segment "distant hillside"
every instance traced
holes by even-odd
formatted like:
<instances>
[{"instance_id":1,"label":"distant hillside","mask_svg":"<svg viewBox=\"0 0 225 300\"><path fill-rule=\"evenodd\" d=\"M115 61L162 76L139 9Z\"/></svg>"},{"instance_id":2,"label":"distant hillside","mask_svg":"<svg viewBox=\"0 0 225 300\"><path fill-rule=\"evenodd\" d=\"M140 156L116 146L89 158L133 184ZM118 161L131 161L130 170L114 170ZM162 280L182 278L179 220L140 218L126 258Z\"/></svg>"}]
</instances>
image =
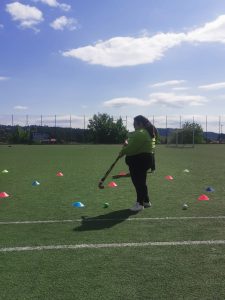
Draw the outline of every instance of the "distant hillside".
<instances>
[{"instance_id":1,"label":"distant hillside","mask_svg":"<svg viewBox=\"0 0 225 300\"><path fill-rule=\"evenodd\" d=\"M207 138L212 141L217 141L219 138L219 134L214 132L205 132L203 133L205 138ZM163 137L167 137L165 136L172 134L170 133L176 130L172 128L164 129L166 128L164 128L157 128L158 131L160 136ZM225 134L223 134L222 133L221 137L224 141L225 137Z\"/></svg>"},{"instance_id":2,"label":"distant hillside","mask_svg":"<svg viewBox=\"0 0 225 300\"><path fill-rule=\"evenodd\" d=\"M35 142L40 141L45 135L45 139L49 138L50 139L55 138L58 143L71 142L75 142L79 143L84 142L89 142L90 138L89 129L69 128L58 127L38 126L29 126L27 127L21 127L25 132L29 131L31 134L29 138ZM4 125L0 125L0 143L12 142L12 138L14 131L15 133L16 126ZM222 134L219 138L219 134L214 132L204 132L204 138L212 142L220 140L225 143L225 134ZM166 136L170 136L172 132L177 129L171 128L157 128L159 134L162 138L161 141L162 143L166 141Z\"/></svg>"}]
</instances>

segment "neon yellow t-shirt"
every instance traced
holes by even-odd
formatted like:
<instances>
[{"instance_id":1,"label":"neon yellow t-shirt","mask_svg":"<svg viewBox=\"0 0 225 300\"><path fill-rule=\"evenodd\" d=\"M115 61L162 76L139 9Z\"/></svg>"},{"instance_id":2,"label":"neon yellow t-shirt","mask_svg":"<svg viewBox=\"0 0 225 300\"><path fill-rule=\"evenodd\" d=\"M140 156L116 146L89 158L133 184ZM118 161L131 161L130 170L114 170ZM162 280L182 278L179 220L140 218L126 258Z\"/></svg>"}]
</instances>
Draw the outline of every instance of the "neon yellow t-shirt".
<instances>
[{"instance_id":1,"label":"neon yellow t-shirt","mask_svg":"<svg viewBox=\"0 0 225 300\"><path fill-rule=\"evenodd\" d=\"M129 133L128 138L128 145L123 147L122 152L121 150L121 155L124 155L131 156L143 153L152 153L153 151L153 146L152 139L146 129L138 129L133 132Z\"/></svg>"}]
</instances>

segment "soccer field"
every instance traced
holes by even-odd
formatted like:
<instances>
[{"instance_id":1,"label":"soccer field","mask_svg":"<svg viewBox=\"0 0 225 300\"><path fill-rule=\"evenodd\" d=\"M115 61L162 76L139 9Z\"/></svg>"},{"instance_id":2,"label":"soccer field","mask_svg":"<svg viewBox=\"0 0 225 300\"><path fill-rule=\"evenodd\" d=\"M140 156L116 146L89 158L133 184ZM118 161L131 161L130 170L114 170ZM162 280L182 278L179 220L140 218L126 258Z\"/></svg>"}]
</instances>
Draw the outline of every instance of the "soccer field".
<instances>
[{"instance_id":1,"label":"soccer field","mask_svg":"<svg viewBox=\"0 0 225 300\"><path fill-rule=\"evenodd\" d=\"M119 185L113 189L106 186L113 178L107 178L104 190L98 190L98 182L118 154L120 146L104 145L100 146L90 145L62 146L18 146L0 146L0 192L8 192L9 198L0 198L0 299L28 299L164 299L225 299L225 145L199 145L192 149L168 148L162 145L158 146L156 156L157 170L155 174L148 174L148 184L150 192L152 207L136 214L130 212L128 208L132 206L135 200L135 193L129 177L113 180ZM117 174L122 171L129 171L122 158L110 175ZM85 208L76 208L71 205L77 201L84 203ZM206 194L210 201L197 201L200 194ZM215 192L205 192L208 186L214 187ZM166 174L173 176L174 180L169 181L165 179ZM34 180L40 181L40 186L31 186ZM188 210L181 209L184 203L188 204ZM64 173L63 177L56 177L58 171ZM110 203L108 208L103 207L105 202ZM5 169L9 170L6 175L1 172ZM182 172L187 168L189 173Z\"/></svg>"}]
</instances>

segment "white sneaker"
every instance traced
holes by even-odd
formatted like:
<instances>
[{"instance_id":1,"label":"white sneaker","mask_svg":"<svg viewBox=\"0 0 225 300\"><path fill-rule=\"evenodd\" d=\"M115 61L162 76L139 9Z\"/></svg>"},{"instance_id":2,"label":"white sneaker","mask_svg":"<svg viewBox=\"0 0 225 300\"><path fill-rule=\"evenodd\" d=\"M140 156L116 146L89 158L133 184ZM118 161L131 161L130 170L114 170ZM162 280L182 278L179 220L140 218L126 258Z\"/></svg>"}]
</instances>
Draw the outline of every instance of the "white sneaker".
<instances>
[{"instance_id":1,"label":"white sneaker","mask_svg":"<svg viewBox=\"0 0 225 300\"><path fill-rule=\"evenodd\" d=\"M136 203L135 204L131 209L130 207L130 210L135 212L140 211L144 209L144 206L140 205L138 202Z\"/></svg>"},{"instance_id":2,"label":"white sneaker","mask_svg":"<svg viewBox=\"0 0 225 300\"><path fill-rule=\"evenodd\" d=\"M143 203L144 207L144 208L148 208L152 206L151 202L145 202Z\"/></svg>"}]
</instances>

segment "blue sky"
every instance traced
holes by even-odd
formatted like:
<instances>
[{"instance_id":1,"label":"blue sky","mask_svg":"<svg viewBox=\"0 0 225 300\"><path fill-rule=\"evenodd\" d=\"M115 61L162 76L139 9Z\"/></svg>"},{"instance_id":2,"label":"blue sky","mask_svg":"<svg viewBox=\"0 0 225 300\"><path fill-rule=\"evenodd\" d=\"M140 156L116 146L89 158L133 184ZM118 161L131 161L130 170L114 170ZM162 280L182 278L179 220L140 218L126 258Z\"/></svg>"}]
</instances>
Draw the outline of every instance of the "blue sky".
<instances>
[{"instance_id":1,"label":"blue sky","mask_svg":"<svg viewBox=\"0 0 225 300\"><path fill-rule=\"evenodd\" d=\"M12 114L47 115L56 114L91 115L98 112L106 112L113 115L128 115L133 116L140 113L147 115L214 115L225 114L225 41L225 1L203 0L182 1L178 0L64 0L24 0L18 1L0 0L0 114Z\"/></svg>"}]
</instances>

